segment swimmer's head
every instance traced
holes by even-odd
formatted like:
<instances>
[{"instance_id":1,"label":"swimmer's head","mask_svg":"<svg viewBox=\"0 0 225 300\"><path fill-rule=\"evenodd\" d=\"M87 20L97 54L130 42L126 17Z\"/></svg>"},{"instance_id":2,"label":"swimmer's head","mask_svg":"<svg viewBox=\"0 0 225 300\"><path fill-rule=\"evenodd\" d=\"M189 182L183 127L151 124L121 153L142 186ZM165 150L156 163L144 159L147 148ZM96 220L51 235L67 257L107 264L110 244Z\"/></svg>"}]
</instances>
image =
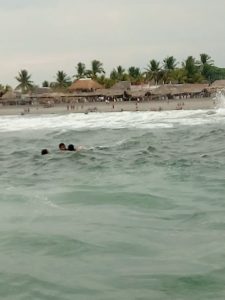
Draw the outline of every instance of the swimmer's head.
<instances>
[{"instance_id":1,"label":"swimmer's head","mask_svg":"<svg viewBox=\"0 0 225 300\"><path fill-rule=\"evenodd\" d=\"M49 154L49 153L48 149L42 149L41 151L41 155L44 155Z\"/></svg>"},{"instance_id":2,"label":"swimmer's head","mask_svg":"<svg viewBox=\"0 0 225 300\"><path fill-rule=\"evenodd\" d=\"M68 151L75 151L74 145L73 144L69 144L71 145L68 145Z\"/></svg>"},{"instance_id":3,"label":"swimmer's head","mask_svg":"<svg viewBox=\"0 0 225 300\"><path fill-rule=\"evenodd\" d=\"M59 145L59 149L62 151L63 151L67 150L65 144L64 143L60 143Z\"/></svg>"}]
</instances>

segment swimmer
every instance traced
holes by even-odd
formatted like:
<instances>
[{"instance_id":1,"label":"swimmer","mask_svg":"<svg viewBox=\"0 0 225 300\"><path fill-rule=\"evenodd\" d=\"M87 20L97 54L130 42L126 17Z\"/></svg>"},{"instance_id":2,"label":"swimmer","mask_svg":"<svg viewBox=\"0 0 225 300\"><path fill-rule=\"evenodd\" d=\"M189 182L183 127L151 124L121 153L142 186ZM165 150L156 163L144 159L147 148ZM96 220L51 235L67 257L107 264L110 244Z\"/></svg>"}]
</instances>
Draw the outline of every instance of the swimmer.
<instances>
[{"instance_id":1,"label":"swimmer","mask_svg":"<svg viewBox=\"0 0 225 300\"><path fill-rule=\"evenodd\" d=\"M76 151L76 149L73 144L69 144L67 150L70 151Z\"/></svg>"},{"instance_id":2,"label":"swimmer","mask_svg":"<svg viewBox=\"0 0 225 300\"><path fill-rule=\"evenodd\" d=\"M42 149L41 151L41 155L44 155L49 154L49 153L48 149Z\"/></svg>"},{"instance_id":3,"label":"swimmer","mask_svg":"<svg viewBox=\"0 0 225 300\"><path fill-rule=\"evenodd\" d=\"M66 151L67 149L64 143L60 143L59 145L59 149L62 151Z\"/></svg>"}]
</instances>

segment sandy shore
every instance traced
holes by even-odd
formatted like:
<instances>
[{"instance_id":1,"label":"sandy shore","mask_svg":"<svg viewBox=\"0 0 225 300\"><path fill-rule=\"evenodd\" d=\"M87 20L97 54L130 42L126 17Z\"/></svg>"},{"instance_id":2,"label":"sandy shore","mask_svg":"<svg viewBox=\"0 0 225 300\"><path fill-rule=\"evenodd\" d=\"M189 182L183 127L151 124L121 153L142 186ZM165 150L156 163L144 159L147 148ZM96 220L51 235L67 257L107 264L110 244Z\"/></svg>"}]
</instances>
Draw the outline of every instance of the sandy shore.
<instances>
[{"instance_id":1,"label":"sandy shore","mask_svg":"<svg viewBox=\"0 0 225 300\"><path fill-rule=\"evenodd\" d=\"M144 102L138 102L134 101L126 102L113 102L107 103L103 102L83 103L77 103L73 106L64 104L56 105L52 107L34 106L0 106L0 115L15 115L38 114L36 115L45 114L53 114L76 113L103 112L109 112L132 111L156 111L175 110L179 110L183 109L186 110L207 109L211 109L215 108L215 101L211 98L196 98L192 99L172 100L159 100Z\"/></svg>"}]
</instances>

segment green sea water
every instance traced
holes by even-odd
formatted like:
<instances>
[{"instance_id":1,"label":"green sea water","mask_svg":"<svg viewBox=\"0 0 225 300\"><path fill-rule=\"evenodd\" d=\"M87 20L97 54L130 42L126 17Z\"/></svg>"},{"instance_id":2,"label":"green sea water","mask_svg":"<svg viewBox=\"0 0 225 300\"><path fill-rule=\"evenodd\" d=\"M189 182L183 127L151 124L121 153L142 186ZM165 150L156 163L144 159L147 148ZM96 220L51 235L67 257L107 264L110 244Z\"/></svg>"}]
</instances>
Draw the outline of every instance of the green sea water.
<instances>
[{"instance_id":1,"label":"green sea water","mask_svg":"<svg viewBox=\"0 0 225 300\"><path fill-rule=\"evenodd\" d=\"M194 111L118 113L29 116L0 116L0 299L8 300L43 299L53 300L88 299L98 300L197 299L225 299L225 111L221 109L212 111ZM57 148L60 142L83 145L84 149L77 153L59 152ZM41 148L48 148L51 154L44 156L40 155Z\"/></svg>"}]
</instances>

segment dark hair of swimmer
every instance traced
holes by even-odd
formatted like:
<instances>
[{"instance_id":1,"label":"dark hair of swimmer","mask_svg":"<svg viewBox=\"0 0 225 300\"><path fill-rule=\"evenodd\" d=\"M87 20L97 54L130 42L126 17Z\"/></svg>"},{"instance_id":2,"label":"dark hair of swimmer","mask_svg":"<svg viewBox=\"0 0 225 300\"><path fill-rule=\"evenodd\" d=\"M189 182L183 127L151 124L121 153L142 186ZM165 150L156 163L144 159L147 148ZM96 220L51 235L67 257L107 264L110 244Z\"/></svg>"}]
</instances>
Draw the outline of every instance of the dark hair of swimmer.
<instances>
[{"instance_id":1,"label":"dark hair of swimmer","mask_svg":"<svg viewBox=\"0 0 225 300\"><path fill-rule=\"evenodd\" d=\"M76 151L76 149L75 149L73 144L68 145L68 149L67 147L68 151Z\"/></svg>"},{"instance_id":2,"label":"dark hair of swimmer","mask_svg":"<svg viewBox=\"0 0 225 300\"><path fill-rule=\"evenodd\" d=\"M63 151L67 150L65 144L64 143L60 143L59 145L59 149L62 151Z\"/></svg>"},{"instance_id":3,"label":"dark hair of swimmer","mask_svg":"<svg viewBox=\"0 0 225 300\"><path fill-rule=\"evenodd\" d=\"M42 149L41 151L41 155L45 155L49 153L48 149Z\"/></svg>"}]
</instances>

